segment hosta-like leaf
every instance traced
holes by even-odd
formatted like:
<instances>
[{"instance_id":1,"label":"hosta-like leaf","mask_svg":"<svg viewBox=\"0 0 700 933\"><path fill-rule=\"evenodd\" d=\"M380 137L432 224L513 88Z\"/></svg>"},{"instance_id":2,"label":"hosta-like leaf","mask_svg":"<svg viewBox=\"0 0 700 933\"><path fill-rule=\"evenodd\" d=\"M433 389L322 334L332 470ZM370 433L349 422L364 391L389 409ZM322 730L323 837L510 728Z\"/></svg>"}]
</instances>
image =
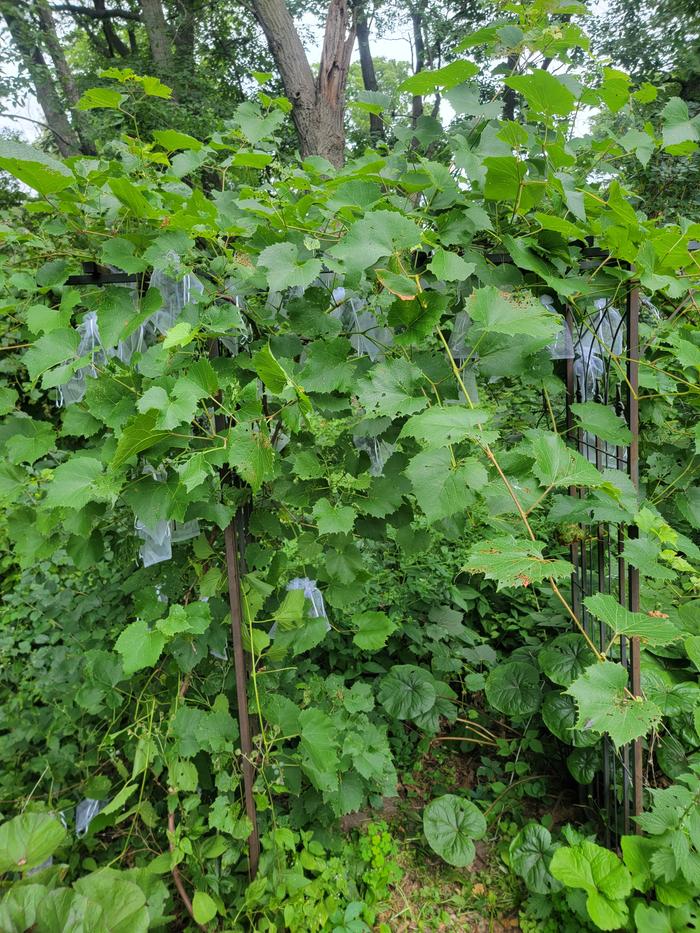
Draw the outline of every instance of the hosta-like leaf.
<instances>
[{"instance_id":1,"label":"hosta-like leaf","mask_svg":"<svg viewBox=\"0 0 700 933\"><path fill-rule=\"evenodd\" d=\"M584 731L576 729L577 712L573 698L564 692L550 691L544 696L541 713L543 721L550 732L566 744L580 748L594 746L600 742L600 735L590 730Z\"/></svg>"},{"instance_id":2,"label":"hosta-like leaf","mask_svg":"<svg viewBox=\"0 0 700 933\"><path fill-rule=\"evenodd\" d=\"M620 664L609 661L594 663L568 688L567 693L574 697L578 710L577 729L592 731L609 734L617 748L648 733L661 720L661 712L655 703L641 697L632 696L629 691L627 670Z\"/></svg>"},{"instance_id":3,"label":"hosta-like leaf","mask_svg":"<svg viewBox=\"0 0 700 933\"><path fill-rule=\"evenodd\" d=\"M521 718L531 715L539 709L541 698L541 690L539 672L534 665L524 661L513 661L500 664L491 671L486 681L485 690L488 701L497 710L507 715Z\"/></svg>"},{"instance_id":4,"label":"hosta-like leaf","mask_svg":"<svg viewBox=\"0 0 700 933\"><path fill-rule=\"evenodd\" d=\"M629 611L612 596L603 594L597 594L585 598L584 603L589 612L612 629L613 636L639 637L641 642L653 646L662 646L670 644L682 637L682 633L667 619L653 617L642 613Z\"/></svg>"},{"instance_id":5,"label":"hosta-like leaf","mask_svg":"<svg viewBox=\"0 0 700 933\"><path fill-rule=\"evenodd\" d=\"M535 823L530 823L521 829L512 841L509 848L509 858L510 866L525 882L530 892L545 895L561 889L561 884L552 875L549 870L552 857L558 846L553 843L550 832L542 825Z\"/></svg>"},{"instance_id":6,"label":"hosta-like leaf","mask_svg":"<svg viewBox=\"0 0 700 933\"><path fill-rule=\"evenodd\" d=\"M596 747L590 747L586 748L576 748L568 755L566 760L568 769L573 778L578 783L586 785L591 783L598 772L602 767L602 758L600 750Z\"/></svg>"},{"instance_id":7,"label":"hosta-like leaf","mask_svg":"<svg viewBox=\"0 0 700 933\"><path fill-rule=\"evenodd\" d=\"M465 867L471 864L475 855L475 848L473 840L482 838L486 831L486 821L480 809L473 803L455 795L447 794L432 801L425 809L423 815L423 827L426 838L432 849L449 864L458 867Z\"/></svg>"},{"instance_id":8,"label":"hosta-like leaf","mask_svg":"<svg viewBox=\"0 0 700 933\"><path fill-rule=\"evenodd\" d=\"M395 665L381 680L378 696L379 701L390 715L402 720L407 720L426 712L435 704L437 695L433 678L430 673L413 665Z\"/></svg>"},{"instance_id":9,"label":"hosta-like leaf","mask_svg":"<svg viewBox=\"0 0 700 933\"><path fill-rule=\"evenodd\" d=\"M568 633L557 636L552 642L544 645L538 656L538 664L545 675L556 684L563 686L567 686L581 674L595 659L594 654L581 635L577 633Z\"/></svg>"},{"instance_id":10,"label":"hosta-like leaf","mask_svg":"<svg viewBox=\"0 0 700 933\"><path fill-rule=\"evenodd\" d=\"M497 588L528 586L552 577L558 579L569 575L572 571L572 565L567 561L542 556L542 551L545 545L541 542L515 539L510 535L480 542L471 548L465 570L475 573L483 573L487 579L497 580Z\"/></svg>"},{"instance_id":11,"label":"hosta-like leaf","mask_svg":"<svg viewBox=\"0 0 700 933\"><path fill-rule=\"evenodd\" d=\"M0 875L9 872L24 872L41 864L53 854L63 841L66 831L57 816L46 813L24 813L0 825Z\"/></svg>"}]
</instances>

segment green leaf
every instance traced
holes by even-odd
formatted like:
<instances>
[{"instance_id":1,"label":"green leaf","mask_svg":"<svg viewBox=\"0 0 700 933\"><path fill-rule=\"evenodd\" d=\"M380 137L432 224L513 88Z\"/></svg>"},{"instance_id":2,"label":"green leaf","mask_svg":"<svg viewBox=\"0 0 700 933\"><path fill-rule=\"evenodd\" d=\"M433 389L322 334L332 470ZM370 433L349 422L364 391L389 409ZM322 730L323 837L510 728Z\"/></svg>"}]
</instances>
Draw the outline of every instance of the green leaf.
<instances>
[{"instance_id":1,"label":"green leaf","mask_svg":"<svg viewBox=\"0 0 700 933\"><path fill-rule=\"evenodd\" d=\"M147 265L146 261L142 258L134 256L135 246L131 241L120 237L115 237L106 241L103 247L101 257L104 264L114 266L128 273L133 274L144 271Z\"/></svg>"},{"instance_id":2,"label":"green leaf","mask_svg":"<svg viewBox=\"0 0 700 933\"><path fill-rule=\"evenodd\" d=\"M636 539L626 539L622 556L633 566L637 568L642 575L658 581L667 581L674 580L676 575L674 571L660 563L658 559L661 552L661 546L658 541L646 536L641 536Z\"/></svg>"},{"instance_id":3,"label":"green leaf","mask_svg":"<svg viewBox=\"0 0 700 933\"><path fill-rule=\"evenodd\" d=\"M519 195L527 172L526 164L513 156L489 156L482 161L487 170L484 186L484 197L489 200L515 202Z\"/></svg>"},{"instance_id":4,"label":"green leaf","mask_svg":"<svg viewBox=\"0 0 700 933\"><path fill-rule=\"evenodd\" d=\"M459 463L453 464L449 448L425 450L413 458L404 472L411 482L418 503L430 523L463 512L474 503L473 490L479 490L486 484L488 476L484 467L476 458L470 457L462 459Z\"/></svg>"},{"instance_id":5,"label":"green leaf","mask_svg":"<svg viewBox=\"0 0 700 933\"><path fill-rule=\"evenodd\" d=\"M561 889L561 885L552 875L549 870L551 860L558 846L552 842L551 834L545 827L536 823L529 823L518 832L509 847L509 862L511 869L523 878L529 891L536 894L548 895Z\"/></svg>"},{"instance_id":6,"label":"green leaf","mask_svg":"<svg viewBox=\"0 0 700 933\"><path fill-rule=\"evenodd\" d=\"M196 138L188 134L171 129L154 131L152 135L155 141L166 150L170 151L174 151L182 149L199 151L204 145Z\"/></svg>"},{"instance_id":7,"label":"green leaf","mask_svg":"<svg viewBox=\"0 0 700 933\"><path fill-rule=\"evenodd\" d=\"M378 696L379 701L391 716L401 720L412 719L429 710L434 706L437 696L433 677L427 671L412 665L395 665L381 680Z\"/></svg>"},{"instance_id":8,"label":"green leaf","mask_svg":"<svg viewBox=\"0 0 700 933\"><path fill-rule=\"evenodd\" d=\"M265 430L253 431L251 427L244 423L240 423L231 430L229 437L229 450L228 461L230 465L234 467L243 480L251 486L254 492L258 492L263 483L273 478L274 472L275 453L268 434Z\"/></svg>"},{"instance_id":9,"label":"green leaf","mask_svg":"<svg viewBox=\"0 0 700 933\"><path fill-rule=\"evenodd\" d=\"M564 743L579 748L586 748L600 744L600 737L597 733L590 731L580 731L575 728L577 715L575 702L572 697L563 692L551 691L545 694L542 704L541 713L542 719L549 731Z\"/></svg>"},{"instance_id":10,"label":"green leaf","mask_svg":"<svg viewBox=\"0 0 700 933\"><path fill-rule=\"evenodd\" d=\"M101 869L77 879L73 887L92 902L97 903L102 910L102 929L115 933L147 933L149 926L149 914L146 905L146 897L138 885L126 879L113 869Z\"/></svg>"},{"instance_id":11,"label":"green leaf","mask_svg":"<svg viewBox=\"0 0 700 933\"><path fill-rule=\"evenodd\" d=\"M591 784L602 765L600 750L595 747L576 748L568 755L566 761L568 770L576 782L584 785Z\"/></svg>"},{"instance_id":12,"label":"green leaf","mask_svg":"<svg viewBox=\"0 0 700 933\"><path fill-rule=\"evenodd\" d=\"M171 606L168 615L165 619L158 620L155 624L158 631L168 639L172 638L179 634L200 635L207 631L211 623L211 614L208 604L200 601L195 601L184 606L180 605Z\"/></svg>"},{"instance_id":13,"label":"green leaf","mask_svg":"<svg viewBox=\"0 0 700 933\"><path fill-rule=\"evenodd\" d=\"M566 487L571 486L585 486L591 488L602 485L604 481L603 475L582 455L568 447L559 435L541 430L527 431L528 442L528 451L535 461L533 471L542 486Z\"/></svg>"},{"instance_id":14,"label":"green leaf","mask_svg":"<svg viewBox=\"0 0 700 933\"><path fill-rule=\"evenodd\" d=\"M672 97L665 106L662 111L663 129L662 133L664 149L673 155L689 155L696 151L700 135L696 119L690 120L687 103L679 97Z\"/></svg>"},{"instance_id":15,"label":"green leaf","mask_svg":"<svg viewBox=\"0 0 700 933\"><path fill-rule=\"evenodd\" d=\"M46 196L57 193L72 184L74 177L69 168L62 163L40 150L18 141L3 138L0 142L0 167L29 187Z\"/></svg>"},{"instance_id":16,"label":"green leaf","mask_svg":"<svg viewBox=\"0 0 700 933\"><path fill-rule=\"evenodd\" d=\"M397 627L395 622L383 612L371 611L366 611L352 616L352 625L358 630L352 640L361 650L376 651L384 647L389 636Z\"/></svg>"},{"instance_id":17,"label":"green leaf","mask_svg":"<svg viewBox=\"0 0 700 933\"><path fill-rule=\"evenodd\" d=\"M373 366L368 378L358 384L357 393L360 404L369 412L376 415L387 415L391 417L398 415L410 415L425 408L428 402L425 396L420 394L420 388L424 380L423 374L415 365L402 358L398 358L379 363Z\"/></svg>"},{"instance_id":18,"label":"green leaf","mask_svg":"<svg viewBox=\"0 0 700 933\"><path fill-rule=\"evenodd\" d=\"M403 301L414 301L419 293L419 286L415 279L402 274L397 274L384 269L378 269L375 273L377 279L385 289L396 296Z\"/></svg>"},{"instance_id":19,"label":"green leaf","mask_svg":"<svg viewBox=\"0 0 700 933\"><path fill-rule=\"evenodd\" d=\"M617 445L625 446L631 442L632 438L631 432L624 421L611 407L595 402L583 402L570 405L572 412L576 418L579 426L604 440Z\"/></svg>"},{"instance_id":20,"label":"green leaf","mask_svg":"<svg viewBox=\"0 0 700 933\"><path fill-rule=\"evenodd\" d=\"M539 114L550 115L567 116L573 111L575 104L575 98L573 94L565 84L549 72L542 69L535 69L529 74L506 77L504 83L524 97L530 109Z\"/></svg>"},{"instance_id":21,"label":"green leaf","mask_svg":"<svg viewBox=\"0 0 700 933\"><path fill-rule=\"evenodd\" d=\"M5 446L9 463L18 464L25 462L31 464L43 457L56 446L56 434L48 423L27 418L19 418L9 423L18 432L8 437Z\"/></svg>"},{"instance_id":22,"label":"green leaf","mask_svg":"<svg viewBox=\"0 0 700 933\"><path fill-rule=\"evenodd\" d=\"M193 898L192 905L193 914L195 922L199 924L206 924L213 920L217 912L217 906L215 902L206 892L196 891Z\"/></svg>"},{"instance_id":23,"label":"green leaf","mask_svg":"<svg viewBox=\"0 0 700 933\"><path fill-rule=\"evenodd\" d=\"M139 218L151 218L157 216L158 212L145 196L142 189L137 187L125 178L121 177L117 177L108 179L108 185L117 199L135 216Z\"/></svg>"},{"instance_id":24,"label":"green leaf","mask_svg":"<svg viewBox=\"0 0 700 933\"><path fill-rule=\"evenodd\" d=\"M404 80L399 87L399 90L420 96L426 95L438 90L448 90L462 83L480 72L478 66L467 60L459 60L432 71L422 70Z\"/></svg>"},{"instance_id":25,"label":"green leaf","mask_svg":"<svg viewBox=\"0 0 700 933\"><path fill-rule=\"evenodd\" d=\"M485 688L486 696L492 707L509 716L523 718L531 715L539 709L541 701L541 690L539 672L533 664L523 661L512 661L500 664L492 670L487 678Z\"/></svg>"},{"instance_id":26,"label":"green leaf","mask_svg":"<svg viewBox=\"0 0 700 933\"><path fill-rule=\"evenodd\" d=\"M165 350L187 346L195 337L196 331L191 324L185 321L181 321L176 323L171 327L168 330L162 345Z\"/></svg>"},{"instance_id":27,"label":"green leaf","mask_svg":"<svg viewBox=\"0 0 700 933\"><path fill-rule=\"evenodd\" d=\"M311 708L300 711L299 716L299 721L301 737L300 744L305 756L315 769L321 772L334 770L337 765L337 730L331 718L321 710L316 708Z\"/></svg>"},{"instance_id":28,"label":"green leaf","mask_svg":"<svg viewBox=\"0 0 700 933\"><path fill-rule=\"evenodd\" d=\"M312 511L317 523L319 535L334 534L348 534L352 532L356 516L356 512L352 507L332 505L327 498L321 498L315 504Z\"/></svg>"},{"instance_id":29,"label":"green leaf","mask_svg":"<svg viewBox=\"0 0 700 933\"><path fill-rule=\"evenodd\" d=\"M596 594L585 598L584 603L589 612L607 625L613 630L614 636L639 637L642 643L655 647L665 646L681 638L683 634L668 619L656 618L640 613L629 611L610 595Z\"/></svg>"},{"instance_id":30,"label":"green leaf","mask_svg":"<svg viewBox=\"0 0 700 933\"><path fill-rule=\"evenodd\" d=\"M450 446L468 438L480 442L492 442L495 438L494 432L489 432L485 435L480 426L490 418L486 410L460 405L451 405L443 407L432 406L427 410L408 419L398 437L413 437L426 447L435 448Z\"/></svg>"},{"instance_id":31,"label":"green leaf","mask_svg":"<svg viewBox=\"0 0 700 933\"><path fill-rule=\"evenodd\" d=\"M18 399L18 394L15 390L5 386L0 386L0 416L5 415L14 410Z\"/></svg>"},{"instance_id":32,"label":"green leaf","mask_svg":"<svg viewBox=\"0 0 700 933\"><path fill-rule=\"evenodd\" d=\"M273 291L282 292L289 288L298 287L304 289L311 285L321 272L323 263L317 259L299 260L298 247L292 243L287 242L275 244L264 249L258 256L257 263L260 267L267 270L267 278L269 289Z\"/></svg>"},{"instance_id":33,"label":"green leaf","mask_svg":"<svg viewBox=\"0 0 700 933\"><path fill-rule=\"evenodd\" d=\"M476 267L474 263L465 261L459 254L438 247L435 251L427 268L435 275L438 280L450 282L455 281L466 281L474 272Z\"/></svg>"},{"instance_id":34,"label":"green leaf","mask_svg":"<svg viewBox=\"0 0 700 933\"><path fill-rule=\"evenodd\" d=\"M29 373L30 379L34 382L47 370L60 363L76 358L80 340L79 334L71 328L57 328L39 338L26 353L23 358L23 362Z\"/></svg>"},{"instance_id":35,"label":"green leaf","mask_svg":"<svg viewBox=\"0 0 700 933\"><path fill-rule=\"evenodd\" d=\"M287 373L274 356L269 345L255 352L251 359L251 363L256 373L268 390L274 394L280 394L291 381Z\"/></svg>"},{"instance_id":36,"label":"green leaf","mask_svg":"<svg viewBox=\"0 0 700 933\"><path fill-rule=\"evenodd\" d=\"M572 571L572 565L567 561L544 557L541 552L545 545L541 542L524 540L518 540L510 535L479 542L471 548L465 570L475 573L483 573L487 579L497 580L497 588L527 586L552 577L556 579L568 576Z\"/></svg>"},{"instance_id":37,"label":"green leaf","mask_svg":"<svg viewBox=\"0 0 700 933\"><path fill-rule=\"evenodd\" d=\"M94 109L119 109L122 102L126 99L126 95L112 89L104 87L97 87L88 89L83 93L76 106L79 111L86 111Z\"/></svg>"},{"instance_id":38,"label":"green leaf","mask_svg":"<svg viewBox=\"0 0 700 933\"><path fill-rule=\"evenodd\" d=\"M434 331L447 307L447 296L434 291L422 291L415 300L395 300L388 311L388 323L395 330L394 339L397 345L414 345L423 346L426 340Z\"/></svg>"},{"instance_id":39,"label":"green leaf","mask_svg":"<svg viewBox=\"0 0 700 933\"><path fill-rule=\"evenodd\" d=\"M120 634L115 643L115 650L121 655L124 674L130 676L137 671L147 667L153 667L157 662L165 645L166 637L159 631L149 629L148 625L142 620L137 620L125 628Z\"/></svg>"},{"instance_id":40,"label":"green leaf","mask_svg":"<svg viewBox=\"0 0 700 933\"><path fill-rule=\"evenodd\" d=\"M69 930L79 933L99 933L103 928L103 912L97 903L73 890L66 888L58 888L46 893L37 906L36 919L36 928L45 933L62 933Z\"/></svg>"},{"instance_id":41,"label":"green leaf","mask_svg":"<svg viewBox=\"0 0 700 933\"><path fill-rule=\"evenodd\" d=\"M423 811L423 830L429 845L448 864L458 867L466 867L472 863L476 852L473 840L482 838L486 832L487 824L481 810L473 803L455 795L447 794L433 800Z\"/></svg>"},{"instance_id":42,"label":"green leaf","mask_svg":"<svg viewBox=\"0 0 700 933\"><path fill-rule=\"evenodd\" d=\"M552 874L567 887L580 888L586 892L588 913L595 925L604 930L616 930L626 925L628 911L625 899L631 894L631 879L629 871L614 853L588 841L584 841L573 847L561 847L553 855L550 867Z\"/></svg>"},{"instance_id":43,"label":"green leaf","mask_svg":"<svg viewBox=\"0 0 700 933\"><path fill-rule=\"evenodd\" d=\"M595 661L595 656L580 634L571 632L557 636L552 642L543 646L538 655L538 664L545 675L556 684L562 686L569 686L589 665Z\"/></svg>"},{"instance_id":44,"label":"green leaf","mask_svg":"<svg viewBox=\"0 0 700 933\"><path fill-rule=\"evenodd\" d=\"M572 683L566 692L575 698L578 710L577 729L609 734L615 745L619 747L646 734L659 723L662 714L656 704L643 698L630 695L627 670L620 664L608 660L594 664Z\"/></svg>"},{"instance_id":45,"label":"green leaf","mask_svg":"<svg viewBox=\"0 0 700 933\"><path fill-rule=\"evenodd\" d=\"M383 210L365 212L364 217L352 224L348 232L341 242L330 250L330 254L341 261L345 270L352 276L356 276L374 264L381 258L387 257L404 250L417 248L421 241L421 231L413 221L398 212Z\"/></svg>"},{"instance_id":46,"label":"green leaf","mask_svg":"<svg viewBox=\"0 0 700 933\"><path fill-rule=\"evenodd\" d=\"M25 872L41 864L49 858L62 843L66 835L66 831L56 816L45 813L24 813L0 825L0 875L9 872Z\"/></svg>"},{"instance_id":47,"label":"green leaf","mask_svg":"<svg viewBox=\"0 0 700 933\"><path fill-rule=\"evenodd\" d=\"M467 310L472 320L488 333L504 334L509 336L524 335L543 339L554 338L561 330L561 320L559 316L547 311L538 301L519 299L500 292L493 285L474 290L467 304Z\"/></svg>"},{"instance_id":48,"label":"green leaf","mask_svg":"<svg viewBox=\"0 0 700 933\"><path fill-rule=\"evenodd\" d=\"M47 506L80 509L89 502L109 501L115 497L115 492L110 487L108 478L104 476L104 465L98 460L77 455L54 469L52 480L48 487L45 501Z\"/></svg>"},{"instance_id":49,"label":"green leaf","mask_svg":"<svg viewBox=\"0 0 700 933\"><path fill-rule=\"evenodd\" d=\"M169 436L169 432L155 428L160 414L156 411L149 411L131 419L121 433L111 465L115 468L120 466L138 453L155 445Z\"/></svg>"},{"instance_id":50,"label":"green leaf","mask_svg":"<svg viewBox=\"0 0 700 933\"><path fill-rule=\"evenodd\" d=\"M348 358L351 347L349 341L344 336L329 340L315 340L308 348L304 367L298 378L306 391L310 392L329 393L335 391L347 392L354 386L355 362Z\"/></svg>"}]
</instances>

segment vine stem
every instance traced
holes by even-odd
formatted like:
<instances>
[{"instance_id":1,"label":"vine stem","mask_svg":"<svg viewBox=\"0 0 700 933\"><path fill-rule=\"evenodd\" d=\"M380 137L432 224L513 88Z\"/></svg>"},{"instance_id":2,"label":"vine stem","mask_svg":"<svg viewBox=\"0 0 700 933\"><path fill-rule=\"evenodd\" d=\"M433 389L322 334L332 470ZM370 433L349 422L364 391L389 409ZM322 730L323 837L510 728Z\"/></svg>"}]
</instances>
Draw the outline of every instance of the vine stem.
<instances>
[{"instance_id":1,"label":"vine stem","mask_svg":"<svg viewBox=\"0 0 700 933\"><path fill-rule=\"evenodd\" d=\"M521 520L531 541L535 542L537 540L524 509L518 498L512 485L505 474L489 444L478 442L486 457L496 470L515 506ZM604 661L605 657L592 640L574 611L559 589L553 577L549 576L548 581L554 594L564 608L586 642L588 646L593 652L598 661ZM442 330L438 327L437 332L445 350L455 377L472 411L475 406L467 390L463 379Z\"/></svg>"}]
</instances>

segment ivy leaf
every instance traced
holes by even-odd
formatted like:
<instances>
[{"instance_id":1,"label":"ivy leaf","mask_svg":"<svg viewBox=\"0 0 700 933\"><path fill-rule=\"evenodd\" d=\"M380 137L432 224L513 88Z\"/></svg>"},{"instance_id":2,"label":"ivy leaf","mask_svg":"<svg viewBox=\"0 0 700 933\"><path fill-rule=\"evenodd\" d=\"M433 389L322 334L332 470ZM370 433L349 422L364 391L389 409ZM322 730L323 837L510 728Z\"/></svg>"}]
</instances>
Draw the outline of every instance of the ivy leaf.
<instances>
[{"instance_id":1,"label":"ivy leaf","mask_svg":"<svg viewBox=\"0 0 700 933\"><path fill-rule=\"evenodd\" d=\"M260 267L267 270L267 276L268 286L271 291L282 292L289 288L297 287L304 289L311 285L321 272L323 263L317 259L299 260L297 245L286 242L274 244L264 249L260 254L257 261Z\"/></svg>"},{"instance_id":2,"label":"ivy leaf","mask_svg":"<svg viewBox=\"0 0 700 933\"><path fill-rule=\"evenodd\" d=\"M421 231L412 220L395 211L378 210L365 212L364 217L352 224L348 232L341 242L330 250L330 254L342 262L344 268L350 276L357 276L382 258L391 256L399 252L416 248L421 243Z\"/></svg>"},{"instance_id":3,"label":"ivy leaf","mask_svg":"<svg viewBox=\"0 0 700 933\"><path fill-rule=\"evenodd\" d=\"M53 508L60 507L79 509L91 501L109 501L115 497L115 491L111 489L108 478L104 476L104 465L94 458L75 456L54 469L52 480L47 490L46 505Z\"/></svg>"},{"instance_id":4,"label":"ivy leaf","mask_svg":"<svg viewBox=\"0 0 700 933\"><path fill-rule=\"evenodd\" d=\"M4 139L0 141L0 167L31 188L45 196L57 193L73 183L73 174L67 166L44 152L19 141Z\"/></svg>"},{"instance_id":5,"label":"ivy leaf","mask_svg":"<svg viewBox=\"0 0 700 933\"><path fill-rule=\"evenodd\" d=\"M661 720L661 712L654 702L638 697L630 696L628 689L628 673L622 665L611 661L603 661L591 666L571 684L566 692L575 698L578 710L577 729L588 730L609 734L617 748L648 733Z\"/></svg>"},{"instance_id":6,"label":"ivy leaf","mask_svg":"<svg viewBox=\"0 0 700 933\"><path fill-rule=\"evenodd\" d=\"M384 647L389 636L397 627L395 622L383 612L371 611L367 611L354 615L352 619L352 625L358 629L352 640L359 648L369 651L376 651Z\"/></svg>"},{"instance_id":7,"label":"ivy leaf","mask_svg":"<svg viewBox=\"0 0 700 933\"><path fill-rule=\"evenodd\" d=\"M549 72L542 69L534 69L530 74L512 76L505 78L504 84L523 95L530 109L537 113L552 116L567 116L573 111L575 104L575 98L573 94L565 84Z\"/></svg>"},{"instance_id":8,"label":"ivy leaf","mask_svg":"<svg viewBox=\"0 0 700 933\"><path fill-rule=\"evenodd\" d=\"M489 419L489 414L483 409L473 409L460 405L451 405L442 407L434 406L425 411L410 418L402 428L399 437L413 437L425 446L431 448L444 447L458 443L468 438L483 443L491 443L497 436L492 432L482 432L481 425Z\"/></svg>"},{"instance_id":9,"label":"ivy leaf","mask_svg":"<svg viewBox=\"0 0 700 933\"><path fill-rule=\"evenodd\" d=\"M138 670L155 665L160 656L166 641L165 637L160 631L149 629L148 625L143 620L137 620L126 627L120 634L115 643L115 649L120 655L125 676L129 677Z\"/></svg>"},{"instance_id":10,"label":"ivy leaf","mask_svg":"<svg viewBox=\"0 0 700 933\"><path fill-rule=\"evenodd\" d=\"M580 634L573 632L557 636L552 642L543 646L538 655L538 664L545 675L554 683L561 686L569 686L591 664L595 661L595 656Z\"/></svg>"},{"instance_id":11,"label":"ivy leaf","mask_svg":"<svg viewBox=\"0 0 700 933\"><path fill-rule=\"evenodd\" d=\"M566 487L576 485L590 488L602 485L604 481L602 474L582 455L568 447L559 435L541 430L527 431L529 453L535 460L533 471L542 486Z\"/></svg>"},{"instance_id":12,"label":"ivy leaf","mask_svg":"<svg viewBox=\"0 0 700 933\"><path fill-rule=\"evenodd\" d=\"M404 472L411 482L417 500L427 519L431 523L466 510L474 501L473 490L481 489L487 482L488 476L484 466L474 458L465 458L454 466L448 448L425 450L413 458Z\"/></svg>"},{"instance_id":13,"label":"ivy leaf","mask_svg":"<svg viewBox=\"0 0 700 933\"><path fill-rule=\"evenodd\" d=\"M532 338L553 339L561 329L561 321L559 316L547 311L540 303L533 300L520 300L500 292L493 285L474 290L467 304L467 309L472 321L480 325L483 330L489 333L505 334L509 336L524 335Z\"/></svg>"},{"instance_id":14,"label":"ivy leaf","mask_svg":"<svg viewBox=\"0 0 700 933\"><path fill-rule=\"evenodd\" d=\"M234 467L243 480L251 486L254 492L258 492L263 483L273 478L274 470L275 453L268 434L263 430L255 431L247 424L239 423L231 431L229 435L229 452L228 461L230 465Z\"/></svg>"},{"instance_id":15,"label":"ivy leaf","mask_svg":"<svg viewBox=\"0 0 700 933\"><path fill-rule=\"evenodd\" d=\"M0 875L9 872L19 872L23 874L28 870L36 867L48 859L61 844L66 835L66 830L55 816L47 813L36 813L30 812L17 816L0 826Z\"/></svg>"},{"instance_id":16,"label":"ivy leaf","mask_svg":"<svg viewBox=\"0 0 700 933\"><path fill-rule=\"evenodd\" d=\"M625 446L631 442L632 438L631 432L622 418L618 415L608 406L595 402L586 402L571 404L571 410L575 416L580 427L605 440L616 445Z\"/></svg>"},{"instance_id":17,"label":"ivy leaf","mask_svg":"<svg viewBox=\"0 0 700 933\"><path fill-rule=\"evenodd\" d=\"M512 536L505 536L480 542L471 548L465 570L475 573L483 573L487 579L497 580L497 588L527 586L552 577L556 579L569 575L574 570L568 561L543 557L542 551L545 546L542 542L516 539Z\"/></svg>"},{"instance_id":18,"label":"ivy leaf","mask_svg":"<svg viewBox=\"0 0 700 933\"><path fill-rule=\"evenodd\" d=\"M505 663L501 663L490 672L485 685L486 696L492 707L509 716L523 718L531 715L539 709L541 701L541 692L539 672L533 664L525 661L512 661Z\"/></svg>"},{"instance_id":19,"label":"ivy leaf","mask_svg":"<svg viewBox=\"0 0 700 933\"><path fill-rule=\"evenodd\" d=\"M696 119L690 120L687 103L679 97L672 97L665 106L662 111L663 128L662 135L664 149L673 155L689 155L696 151L700 137Z\"/></svg>"},{"instance_id":20,"label":"ivy leaf","mask_svg":"<svg viewBox=\"0 0 700 933\"><path fill-rule=\"evenodd\" d=\"M361 405L369 412L376 415L387 415L393 417L397 415L410 415L425 408L428 402L425 396L419 394L421 386L424 380L421 371L413 364L402 358L398 358L379 363L372 367L369 377L362 381L357 388L357 394Z\"/></svg>"},{"instance_id":21,"label":"ivy leaf","mask_svg":"<svg viewBox=\"0 0 700 933\"><path fill-rule=\"evenodd\" d=\"M348 534L352 532L356 516L355 510L349 506L334 506L325 497L315 503L312 511L317 523L319 535L336 534Z\"/></svg>"},{"instance_id":22,"label":"ivy leaf","mask_svg":"<svg viewBox=\"0 0 700 933\"><path fill-rule=\"evenodd\" d=\"M614 853L586 840L573 847L561 847L553 855L550 866L551 873L567 887L580 888L586 892L588 913L598 928L604 930L617 930L626 925L628 914L626 899L631 894L631 876L626 867Z\"/></svg>"},{"instance_id":23,"label":"ivy leaf","mask_svg":"<svg viewBox=\"0 0 700 933\"><path fill-rule=\"evenodd\" d=\"M596 594L585 598L584 603L589 612L607 625L613 630L614 636L639 637L642 643L655 647L665 646L681 638L682 634L672 623L665 619L651 617L643 613L631 612L619 603L612 595Z\"/></svg>"},{"instance_id":24,"label":"ivy leaf","mask_svg":"<svg viewBox=\"0 0 700 933\"><path fill-rule=\"evenodd\" d=\"M455 795L448 794L433 800L423 811L423 829L427 840L433 850L448 864L458 867L465 867L471 864L475 856L476 852L473 840L482 838L486 832L487 825L483 813L475 804Z\"/></svg>"},{"instance_id":25,"label":"ivy leaf","mask_svg":"<svg viewBox=\"0 0 700 933\"><path fill-rule=\"evenodd\" d=\"M465 261L459 254L441 248L437 248L427 268L434 274L439 281L466 281L474 272L476 267L474 263Z\"/></svg>"},{"instance_id":26,"label":"ivy leaf","mask_svg":"<svg viewBox=\"0 0 700 933\"><path fill-rule=\"evenodd\" d=\"M412 665L395 665L381 680L378 696L379 701L391 716L401 720L412 719L431 709L435 704L437 696L434 679L427 671Z\"/></svg>"}]
</instances>

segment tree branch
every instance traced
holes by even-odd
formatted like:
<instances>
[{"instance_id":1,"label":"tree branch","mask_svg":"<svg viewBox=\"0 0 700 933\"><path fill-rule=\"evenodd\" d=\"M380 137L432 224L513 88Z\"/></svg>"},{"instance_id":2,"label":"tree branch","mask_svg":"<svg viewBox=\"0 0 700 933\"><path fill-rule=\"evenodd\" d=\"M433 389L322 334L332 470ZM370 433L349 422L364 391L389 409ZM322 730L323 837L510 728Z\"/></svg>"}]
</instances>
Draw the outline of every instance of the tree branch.
<instances>
[{"instance_id":1,"label":"tree branch","mask_svg":"<svg viewBox=\"0 0 700 933\"><path fill-rule=\"evenodd\" d=\"M129 10L119 9L114 10L110 9L104 9L100 10L89 7L81 6L68 3L61 3L63 4L52 5L51 9L56 12L67 12L76 15L85 16L94 19L102 20L112 18L117 18L141 22L142 18L140 14Z\"/></svg>"}]
</instances>

